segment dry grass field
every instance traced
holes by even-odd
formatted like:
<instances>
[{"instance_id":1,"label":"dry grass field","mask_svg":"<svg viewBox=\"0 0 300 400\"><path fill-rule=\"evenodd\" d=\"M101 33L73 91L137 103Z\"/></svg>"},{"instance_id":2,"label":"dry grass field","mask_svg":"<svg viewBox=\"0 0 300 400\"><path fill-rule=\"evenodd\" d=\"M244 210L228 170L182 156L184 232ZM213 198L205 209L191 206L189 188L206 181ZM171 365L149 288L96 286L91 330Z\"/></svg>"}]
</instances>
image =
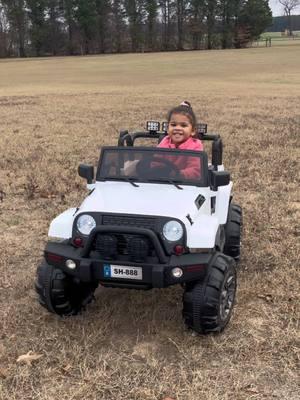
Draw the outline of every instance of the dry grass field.
<instances>
[{"instance_id":1,"label":"dry grass field","mask_svg":"<svg viewBox=\"0 0 300 400\"><path fill-rule=\"evenodd\" d=\"M300 213L299 190L300 92L300 45L220 51L15 60L0 60L0 258L0 400L161 400L169 397L178 400L243 400L274 399L295 400L300 398L298 367L299 363L299 221ZM184 99L191 101L200 120L207 122L210 131L221 133L225 144L224 163L233 176L235 200L244 208L243 253L239 268L239 286L235 311L230 324L222 334L205 336L195 335L184 328L181 316L181 301L182 289L178 287L144 292L98 288L95 300L81 316L63 319L47 312L38 304L33 286L36 268L42 257L50 220L60 212L81 202L86 194L85 181L76 175L79 162L96 163L100 146L115 144L120 128L140 129L148 118L164 120L166 111ZM17 362L18 357L31 351L42 356L31 363Z\"/></svg>"}]
</instances>

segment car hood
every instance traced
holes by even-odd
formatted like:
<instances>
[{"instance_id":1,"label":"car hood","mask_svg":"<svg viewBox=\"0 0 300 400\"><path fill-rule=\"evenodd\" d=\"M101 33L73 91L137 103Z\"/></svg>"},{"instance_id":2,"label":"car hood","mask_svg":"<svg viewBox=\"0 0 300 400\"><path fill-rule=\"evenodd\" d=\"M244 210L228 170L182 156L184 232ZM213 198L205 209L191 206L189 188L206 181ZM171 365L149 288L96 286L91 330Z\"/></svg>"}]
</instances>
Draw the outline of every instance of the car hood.
<instances>
[{"instance_id":1,"label":"car hood","mask_svg":"<svg viewBox=\"0 0 300 400\"><path fill-rule=\"evenodd\" d=\"M170 184L137 183L137 187L127 182L115 182L107 181L105 182L96 182L95 188L89 196L84 201L78 210L76 214L87 212L113 213L143 215L164 216L181 219L184 223L190 223L186 218L188 214L192 219L199 211L195 202L196 198L200 194L207 198L209 197L209 188L196 187L192 186L180 186L182 189Z\"/></svg>"}]
</instances>

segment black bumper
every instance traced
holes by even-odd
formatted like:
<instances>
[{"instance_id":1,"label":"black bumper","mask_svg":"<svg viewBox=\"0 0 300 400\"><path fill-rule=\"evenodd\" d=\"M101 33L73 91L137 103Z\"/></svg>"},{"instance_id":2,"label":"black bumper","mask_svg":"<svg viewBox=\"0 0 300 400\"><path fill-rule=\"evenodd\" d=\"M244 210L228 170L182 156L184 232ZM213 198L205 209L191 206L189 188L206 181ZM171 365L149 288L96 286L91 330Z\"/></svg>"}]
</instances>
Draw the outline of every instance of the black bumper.
<instances>
[{"instance_id":1,"label":"black bumper","mask_svg":"<svg viewBox=\"0 0 300 400\"><path fill-rule=\"evenodd\" d=\"M89 282L98 281L104 285L109 286L146 289L147 288L161 288L180 283L203 279L205 275L207 268L217 254L216 252L212 253L183 254L179 256L173 255L165 258L163 263L156 264L150 263L143 263L110 261L99 258L86 257L81 249L76 248L69 244L48 242L44 252L47 263L60 269L70 276L74 276L84 282ZM120 265L124 266L133 267L142 267L142 279L124 279L107 277L105 273L105 268L109 265ZM172 274L172 269L179 266L183 271L183 275L179 278L175 278ZM66 260L73 260L76 264L76 269L71 269L66 266Z\"/></svg>"}]
</instances>

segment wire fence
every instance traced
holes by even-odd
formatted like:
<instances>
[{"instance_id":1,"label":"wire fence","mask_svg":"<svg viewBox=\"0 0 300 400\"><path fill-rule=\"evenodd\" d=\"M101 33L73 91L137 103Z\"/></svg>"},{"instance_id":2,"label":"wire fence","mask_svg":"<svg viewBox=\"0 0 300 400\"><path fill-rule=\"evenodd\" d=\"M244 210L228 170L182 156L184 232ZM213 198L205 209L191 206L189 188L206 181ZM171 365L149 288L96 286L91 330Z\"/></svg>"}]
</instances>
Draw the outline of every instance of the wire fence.
<instances>
[{"instance_id":1,"label":"wire fence","mask_svg":"<svg viewBox=\"0 0 300 400\"><path fill-rule=\"evenodd\" d=\"M274 37L270 36L266 36L262 37L257 40L252 42L252 47L270 47L273 45L279 45L298 44L300 40L300 34L294 34L296 35L286 36L276 36Z\"/></svg>"}]
</instances>

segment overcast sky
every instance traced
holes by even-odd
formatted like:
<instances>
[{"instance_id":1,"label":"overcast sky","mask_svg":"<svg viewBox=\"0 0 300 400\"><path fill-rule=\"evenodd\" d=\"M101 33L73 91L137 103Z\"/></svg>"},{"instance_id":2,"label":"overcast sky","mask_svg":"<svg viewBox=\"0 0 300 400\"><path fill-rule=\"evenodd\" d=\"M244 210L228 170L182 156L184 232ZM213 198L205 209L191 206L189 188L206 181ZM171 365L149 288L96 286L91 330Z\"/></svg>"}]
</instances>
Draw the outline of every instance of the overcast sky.
<instances>
[{"instance_id":1,"label":"overcast sky","mask_svg":"<svg viewBox=\"0 0 300 400\"><path fill-rule=\"evenodd\" d=\"M283 8L283 7L279 2L278 0L269 0L269 4L273 14L273 16L279 16L284 15ZM292 14L300 14L300 7L297 8L297 9L292 12Z\"/></svg>"}]
</instances>

